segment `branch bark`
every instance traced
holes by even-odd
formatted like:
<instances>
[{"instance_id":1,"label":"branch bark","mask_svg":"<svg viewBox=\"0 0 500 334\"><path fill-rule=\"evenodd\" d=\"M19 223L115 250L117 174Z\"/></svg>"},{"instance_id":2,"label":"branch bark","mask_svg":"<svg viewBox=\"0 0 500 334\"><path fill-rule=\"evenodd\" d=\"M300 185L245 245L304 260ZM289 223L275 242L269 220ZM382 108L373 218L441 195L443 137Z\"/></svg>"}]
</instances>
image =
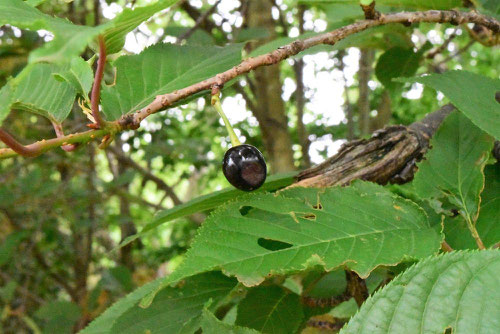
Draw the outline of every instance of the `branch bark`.
<instances>
[{"instance_id":1,"label":"branch bark","mask_svg":"<svg viewBox=\"0 0 500 334\"><path fill-rule=\"evenodd\" d=\"M390 126L375 132L371 138L352 141L344 145L337 154L331 157L321 164L304 171L298 175L298 182L292 186L317 187L325 187L337 185L346 185L356 179L366 180L384 184L388 182L399 183L404 183L411 180L416 169L415 163L422 157L428 147L430 137L433 135L445 117L455 109L454 105L449 104L436 111L427 115L422 121L414 123L408 127L402 126Z\"/></svg>"},{"instance_id":2,"label":"branch bark","mask_svg":"<svg viewBox=\"0 0 500 334\"><path fill-rule=\"evenodd\" d=\"M137 128L143 119L189 96L202 91L208 91L215 85L220 86L240 75L247 73L259 67L275 64L311 47L321 44L333 45L346 37L369 28L391 23L414 23L425 22L462 24L471 22L485 26L495 33L500 32L500 23L495 19L473 12L443 11L432 10L420 12L405 12L382 15L378 20L363 20L326 33L287 44L269 53L242 61L239 65L208 79L185 88L166 94L157 96L152 103L133 114L124 115L119 121L123 128Z\"/></svg>"}]
</instances>

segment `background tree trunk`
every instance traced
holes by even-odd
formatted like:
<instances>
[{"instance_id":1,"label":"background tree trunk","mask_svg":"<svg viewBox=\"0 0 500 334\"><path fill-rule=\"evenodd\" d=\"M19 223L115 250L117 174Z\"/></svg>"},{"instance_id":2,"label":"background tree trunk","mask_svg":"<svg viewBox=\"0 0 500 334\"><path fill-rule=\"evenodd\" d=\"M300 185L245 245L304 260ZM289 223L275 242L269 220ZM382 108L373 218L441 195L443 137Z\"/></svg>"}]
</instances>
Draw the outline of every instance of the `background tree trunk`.
<instances>
[{"instance_id":1,"label":"background tree trunk","mask_svg":"<svg viewBox=\"0 0 500 334\"><path fill-rule=\"evenodd\" d=\"M372 65L374 57L374 51L369 49L361 49L359 64L358 78L359 82L359 93L358 104L359 120L360 130L361 136L365 136L370 134L370 90L368 84L371 76L372 70Z\"/></svg>"},{"instance_id":2,"label":"background tree trunk","mask_svg":"<svg viewBox=\"0 0 500 334\"><path fill-rule=\"evenodd\" d=\"M259 123L272 172L280 172L289 171L295 169L293 158L292 141L288 129L288 120L286 115L284 103L281 96L282 92L282 85L280 79L280 73L279 64L271 66L258 68L254 73L255 83L253 91L256 103L256 109L252 110ZM257 27L265 27L269 32L269 38L261 41L261 45L276 38L275 23L272 18L272 3L268 0L257 0L249 2L249 7L247 19L248 28ZM259 44L255 44L251 47L256 48Z\"/></svg>"}]
</instances>

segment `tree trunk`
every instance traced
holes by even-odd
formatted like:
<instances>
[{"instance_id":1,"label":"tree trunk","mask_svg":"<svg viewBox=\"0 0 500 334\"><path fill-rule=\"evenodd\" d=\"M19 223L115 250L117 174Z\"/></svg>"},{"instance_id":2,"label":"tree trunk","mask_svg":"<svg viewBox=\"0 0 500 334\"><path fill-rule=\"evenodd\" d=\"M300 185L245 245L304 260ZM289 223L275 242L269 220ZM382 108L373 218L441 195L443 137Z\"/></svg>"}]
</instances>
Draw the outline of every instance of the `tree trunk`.
<instances>
[{"instance_id":1,"label":"tree trunk","mask_svg":"<svg viewBox=\"0 0 500 334\"><path fill-rule=\"evenodd\" d=\"M289 171L294 169L292 142L288 129L288 121L286 116L284 103L281 96L282 92L282 85L280 79L280 73L279 64L270 66L258 68L254 71L255 85L254 95L256 102L256 107L253 111L258 121L263 136L263 140L267 153L272 172L280 172ZM249 7L247 21L249 28L256 27L264 27L269 31L269 35L268 39L252 46L254 48L261 44L276 38L275 25L271 13L272 3L268 0L256 0L249 2Z\"/></svg>"},{"instance_id":2,"label":"tree trunk","mask_svg":"<svg viewBox=\"0 0 500 334\"><path fill-rule=\"evenodd\" d=\"M377 109L377 116L370 120L370 132L374 132L374 131L382 128L389 123L392 115L391 106L391 101L390 94L388 90L384 90L382 94L380 103Z\"/></svg>"},{"instance_id":3,"label":"tree trunk","mask_svg":"<svg viewBox=\"0 0 500 334\"><path fill-rule=\"evenodd\" d=\"M311 143L308 137L308 133L303 121L305 101L305 90L303 80L303 74L304 62L302 58L299 58L294 64L294 69L296 80L296 87L295 95L297 111L297 133L300 145L301 145L302 159L301 165L308 169L311 165L311 162L309 154L309 148ZM299 28L299 33L301 36L304 32L304 13L305 9L304 6L300 5L298 10Z\"/></svg>"},{"instance_id":4,"label":"tree trunk","mask_svg":"<svg viewBox=\"0 0 500 334\"><path fill-rule=\"evenodd\" d=\"M359 64L358 78L359 82L359 93L358 106L359 116L360 132L362 136L367 136L370 132L370 90L368 85L368 81L370 80L372 70L372 66L374 55L374 51L369 49L361 49Z\"/></svg>"}]
</instances>

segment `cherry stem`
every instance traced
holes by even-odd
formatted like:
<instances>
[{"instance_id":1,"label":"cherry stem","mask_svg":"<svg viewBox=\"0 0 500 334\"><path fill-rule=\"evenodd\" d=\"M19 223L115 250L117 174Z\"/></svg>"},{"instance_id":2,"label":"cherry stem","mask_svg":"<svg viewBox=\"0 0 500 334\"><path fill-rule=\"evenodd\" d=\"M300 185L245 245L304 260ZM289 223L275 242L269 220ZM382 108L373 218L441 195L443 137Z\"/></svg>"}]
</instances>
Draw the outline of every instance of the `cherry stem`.
<instances>
[{"instance_id":1,"label":"cherry stem","mask_svg":"<svg viewBox=\"0 0 500 334\"><path fill-rule=\"evenodd\" d=\"M238 138L228 119L223 111L218 93L212 95L211 102L214 107L219 114L222 118L229 134L231 141L233 147L241 145L241 143Z\"/></svg>"}]
</instances>

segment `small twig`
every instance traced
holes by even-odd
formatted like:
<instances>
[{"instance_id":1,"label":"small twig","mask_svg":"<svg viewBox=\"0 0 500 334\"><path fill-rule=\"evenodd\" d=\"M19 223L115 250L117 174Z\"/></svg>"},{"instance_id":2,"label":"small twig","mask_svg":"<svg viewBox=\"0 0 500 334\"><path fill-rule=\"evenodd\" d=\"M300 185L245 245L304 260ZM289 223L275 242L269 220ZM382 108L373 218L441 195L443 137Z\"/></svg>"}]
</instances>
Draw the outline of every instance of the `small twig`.
<instances>
[{"instance_id":1,"label":"small twig","mask_svg":"<svg viewBox=\"0 0 500 334\"><path fill-rule=\"evenodd\" d=\"M25 146L19 143L11 136L0 128L0 139L10 147L10 149L4 148L0 148L0 159L13 157L17 154L28 157L35 157L53 148L69 144L77 143L84 144L96 138L104 135L110 132L112 130L91 130L84 132L67 135L58 138L54 138L47 140L42 140L32 144Z\"/></svg>"},{"instance_id":2,"label":"small twig","mask_svg":"<svg viewBox=\"0 0 500 334\"><path fill-rule=\"evenodd\" d=\"M379 12L375 10L375 1L372 1L369 5L365 5L361 4L360 5L364 13L365 17L365 19L370 20L374 20L379 19L381 15L380 12Z\"/></svg>"},{"instance_id":3,"label":"small twig","mask_svg":"<svg viewBox=\"0 0 500 334\"><path fill-rule=\"evenodd\" d=\"M450 55L441 61L435 66L438 67L454 58L458 56L469 49L475 42L475 40L470 40L466 45L453 54Z\"/></svg>"},{"instance_id":4,"label":"small twig","mask_svg":"<svg viewBox=\"0 0 500 334\"><path fill-rule=\"evenodd\" d=\"M276 0L271 0L278 12L278 21L280 25L283 29L283 34L284 36L288 36L289 30L289 25L286 21L285 16L279 5L277 4ZM304 6L303 5L299 5L299 12L303 11ZM303 33L298 33L301 34ZM302 6L302 10L301 8Z\"/></svg>"},{"instance_id":5,"label":"small twig","mask_svg":"<svg viewBox=\"0 0 500 334\"><path fill-rule=\"evenodd\" d=\"M110 146L106 149L114 154L118 161L122 162L121 163L134 169L144 176L144 178L151 181L155 183L157 187L165 192L175 205L179 205L183 203L182 202L175 193L173 189L162 180L162 179L155 175L145 168L141 166L129 157L125 155L113 146Z\"/></svg>"},{"instance_id":6,"label":"small twig","mask_svg":"<svg viewBox=\"0 0 500 334\"><path fill-rule=\"evenodd\" d=\"M62 124L58 123L54 121L51 121L55 131L57 138L59 138L64 137L64 133L62 128ZM71 152L78 148L79 144L77 142L76 144L72 144L62 145L61 148L62 149L67 152Z\"/></svg>"},{"instance_id":7,"label":"small twig","mask_svg":"<svg viewBox=\"0 0 500 334\"><path fill-rule=\"evenodd\" d=\"M93 85L91 93L91 106L92 114L96 123L97 127L102 129L104 124L103 120L99 111L100 94L101 88L101 83L103 78L106 61L106 52L104 38L99 34L99 57L96 71Z\"/></svg>"},{"instance_id":8,"label":"small twig","mask_svg":"<svg viewBox=\"0 0 500 334\"><path fill-rule=\"evenodd\" d=\"M26 288L18 284L16 287L19 291L39 304L42 305L46 304L46 301L44 300L40 297L30 291ZM9 275L1 271L0 272L0 276L6 281L11 281L12 279Z\"/></svg>"},{"instance_id":9,"label":"small twig","mask_svg":"<svg viewBox=\"0 0 500 334\"><path fill-rule=\"evenodd\" d=\"M443 52L448 46L451 42L457 35L457 30L455 30L447 39L442 45L438 47L433 50L429 51L427 55L426 56L427 59L432 59L438 54Z\"/></svg>"},{"instance_id":10,"label":"small twig","mask_svg":"<svg viewBox=\"0 0 500 334\"><path fill-rule=\"evenodd\" d=\"M208 16L212 14L215 10L221 1L222 0L217 0L215 4L213 6L200 16L197 19L194 26L192 27L187 31L183 34L177 38L177 40L176 44L180 44L183 40L188 39L201 25L203 23L207 20Z\"/></svg>"}]
</instances>

